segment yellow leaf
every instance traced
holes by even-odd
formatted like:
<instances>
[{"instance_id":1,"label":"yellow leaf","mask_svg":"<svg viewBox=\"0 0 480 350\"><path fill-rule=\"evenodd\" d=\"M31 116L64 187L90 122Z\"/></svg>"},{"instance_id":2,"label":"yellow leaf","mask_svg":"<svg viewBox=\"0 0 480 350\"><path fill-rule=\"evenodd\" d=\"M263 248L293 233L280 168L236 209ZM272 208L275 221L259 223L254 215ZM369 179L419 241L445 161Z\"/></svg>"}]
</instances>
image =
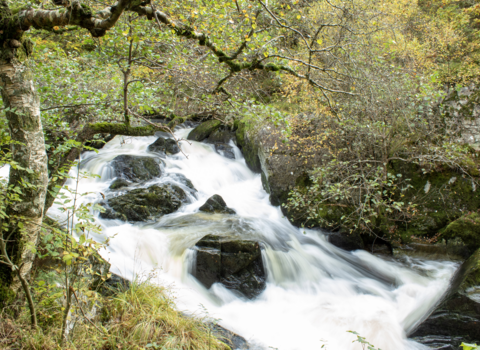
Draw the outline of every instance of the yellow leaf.
<instances>
[{"instance_id":1,"label":"yellow leaf","mask_svg":"<svg viewBox=\"0 0 480 350\"><path fill-rule=\"evenodd\" d=\"M318 39L317 42L320 46L323 42L321 39Z\"/></svg>"},{"instance_id":2,"label":"yellow leaf","mask_svg":"<svg viewBox=\"0 0 480 350\"><path fill-rule=\"evenodd\" d=\"M297 19L300 19L302 17L299 15L297 15Z\"/></svg>"},{"instance_id":3,"label":"yellow leaf","mask_svg":"<svg viewBox=\"0 0 480 350\"><path fill-rule=\"evenodd\" d=\"M55 30L59 30L59 27L58 26L54 26L53 29Z\"/></svg>"}]
</instances>

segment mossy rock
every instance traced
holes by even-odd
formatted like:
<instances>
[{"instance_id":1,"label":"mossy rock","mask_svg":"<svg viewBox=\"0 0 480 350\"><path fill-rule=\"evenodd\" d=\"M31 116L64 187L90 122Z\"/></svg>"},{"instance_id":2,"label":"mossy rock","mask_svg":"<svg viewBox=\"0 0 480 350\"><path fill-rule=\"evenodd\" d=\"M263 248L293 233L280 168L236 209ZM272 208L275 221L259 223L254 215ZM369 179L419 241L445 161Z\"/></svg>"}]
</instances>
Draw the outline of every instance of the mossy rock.
<instances>
[{"instance_id":1,"label":"mossy rock","mask_svg":"<svg viewBox=\"0 0 480 350\"><path fill-rule=\"evenodd\" d=\"M253 172L258 173L262 172L261 162L259 156L258 157L259 150L255 142L253 142L247 138L246 131L247 133L247 125L241 121L238 123L238 127L235 134L236 141L238 146L241 150L244 157L247 165Z\"/></svg>"},{"instance_id":2,"label":"mossy rock","mask_svg":"<svg viewBox=\"0 0 480 350\"><path fill-rule=\"evenodd\" d=\"M464 264L462 268L463 268L465 276L462 281L460 285L460 290L468 292L469 289L473 287L477 287L480 294L480 248L476 250Z\"/></svg>"},{"instance_id":3,"label":"mossy rock","mask_svg":"<svg viewBox=\"0 0 480 350\"><path fill-rule=\"evenodd\" d=\"M130 191L123 195L107 199L105 203L100 203L107 209L99 216L105 219L119 219L123 221L145 221L153 218L172 213L178 209L186 199L185 192L177 186L168 184L166 185L154 185L147 188L141 188Z\"/></svg>"},{"instance_id":4,"label":"mossy rock","mask_svg":"<svg viewBox=\"0 0 480 350\"><path fill-rule=\"evenodd\" d=\"M138 182L147 181L160 176L161 174L160 166L154 158L150 157L126 155L120 155L113 159L112 164L115 174L118 178L122 178L134 182Z\"/></svg>"},{"instance_id":5,"label":"mossy rock","mask_svg":"<svg viewBox=\"0 0 480 350\"><path fill-rule=\"evenodd\" d=\"M473 212L467 214L452 222L442 231L441 237L447 240L452 240L458 237L471 251L473 251L480 247L480 214L477 212Z\"/></svg>"},{"instance_id":6,"label":"mossy rock","mask_svg":"<svg viewBox=\"0 0 480 350\"><path fill-rule=\"evenodd\" d=\"M212 134L215 130L219 128L222 123L218 120L210 120L202 123L190 132L187 138L189 140L201 142Z\"/></svg>"},{"instance_id":7,"label":"mossy rock","mask_svg":"<svg viewBox=\"0 0 480 350\"><path fill-rule=\"evenodd\" d=\"M480 248L457 270L450 287L443 297L443 299L431 314L414 332L411 336L415 337L434 336L438 336L447 340L446 344L450 345L457 349L461 341L480 344Z\"/></svg>"},{"instance_id":8,"label":"mossy rock","mask_svg":"<svg viewBox=\"0 0 480 350\"><path fill-rule=\"evenodd\" d=\"M109 187L109 189L114 190L115 190L127 187L130 185L130 181L129 183L127 180L120 178L119 179L115 179Z\"/></svg>"}]
</instances>

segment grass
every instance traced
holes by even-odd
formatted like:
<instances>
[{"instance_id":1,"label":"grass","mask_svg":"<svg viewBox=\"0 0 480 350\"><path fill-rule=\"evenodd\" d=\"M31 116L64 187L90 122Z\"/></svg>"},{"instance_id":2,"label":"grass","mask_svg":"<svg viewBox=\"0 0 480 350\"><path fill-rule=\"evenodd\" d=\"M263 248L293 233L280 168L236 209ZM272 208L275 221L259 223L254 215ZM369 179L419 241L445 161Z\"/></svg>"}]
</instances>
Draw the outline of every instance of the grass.
<instances>
[{"instance_id":1,"label":"grass","mask_svg":"<svg viewBox=\"0 0 480 350\"><path fill-rule=\"evenodd\" d=\"M111 297L100 297L98 305L102 306L89 323L77 311L72 320L73 327L68 334L68 340L62 349L99 349L103 350L132 349L177 350L213 350L230 348L212 334L209 328L201 319L182 315L175 307L174 301L168 293L167 289L147 281L142 283L132 283L130 288ZM59 340L60 332L60 324L56 322L42 322L36 330L30 329L28 311L24 307L16 317L9 316L9 312L3 312L0 316L0 348L11 350L48 350L61 349Z\"/></svg>"}]
</instances>

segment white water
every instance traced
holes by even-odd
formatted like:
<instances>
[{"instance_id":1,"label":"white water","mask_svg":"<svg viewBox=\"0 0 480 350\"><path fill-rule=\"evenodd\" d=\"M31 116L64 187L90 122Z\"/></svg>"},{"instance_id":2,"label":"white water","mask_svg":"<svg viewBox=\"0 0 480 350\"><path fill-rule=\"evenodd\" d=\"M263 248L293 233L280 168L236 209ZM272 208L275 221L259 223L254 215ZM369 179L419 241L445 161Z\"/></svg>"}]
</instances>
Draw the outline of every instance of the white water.
<instances>
[{"instance_id":1,"label":"white water","mask_svg":"<svg viewBox=\"0 0 480 350\"><path fill-rule=\"evenodd\" d=\"M361 344L351 342L356 338L347 330L353 330L367 338L369 342L384 350L421 349L425 347L406 338L406 334L418 321L422 319L444 292L457 265L450 262L407 260L401 262L387 262L364 251L346 252L329 244L321 231L295 229L283 216L279 208L270 205L267 194L262 188L260 177L249 170L239 150L235 148L237 160L230 160L216 153L210 144L181 141L182 148L189 158L181 154L166 157L160 178L143 185L173 181L172 173L180 173L190 179L198 191L197 198L190 196L192 202L181 207L179 211L147 224L132 224L114 220L96 219L104 228L104 236L115 236L104 255L112 264L112 271L131 279L136 275L144 275L158 267L158 282L173 286L179 308L188 312L204 315L206 309L209 316L219 320L221 325L243 336L257 349L277 348L284 350L320 349L323 343L328 350L361 350ZM254 301L241 299L217 283L208 291L188 274L194 254L190 248L206 234L232 235L244 238L253 238L264 242L263 256L268 276L266 290ZM129 138L116 137L98 153L90 152L82 155L81 170L102 176L98 178L82 179L79 183L79 193L90 192L80 200L86 202L100 201L103 194L109 195L108 187L113 180L112 170L108 162L120 154L156 156L146 151L147 146L155 141L157 137ZM237 211L237 216L199 213L198 209L212 194L220 194L229 206ZM60 217L64 215L56 207L52 207L48 215ZM189 130L184 129L177 132L178 137L187 137ZM94 237L100 241L106 237Z\"/></svg>"}]
</instances>

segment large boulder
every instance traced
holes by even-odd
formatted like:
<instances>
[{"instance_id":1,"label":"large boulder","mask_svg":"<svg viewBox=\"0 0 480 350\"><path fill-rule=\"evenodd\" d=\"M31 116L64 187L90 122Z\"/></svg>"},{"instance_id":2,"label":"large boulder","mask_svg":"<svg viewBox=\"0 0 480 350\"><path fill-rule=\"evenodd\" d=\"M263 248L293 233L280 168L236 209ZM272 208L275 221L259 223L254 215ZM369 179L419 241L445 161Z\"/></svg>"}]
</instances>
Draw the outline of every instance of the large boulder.
<instances>
[{"instance_id":1,"label":"large boulder","mask_svg":"<svg viewBox=\"0 0 480 350\"><path fill-rule=\"evenodd\" d=\"M222 197L216 194L212 196L198 209L201 211L211 213L231 214L235 214L234 210L230 208L228 208L225 202Z\"/></svg>"},{"instance_id":2,"label":"large boulder","mask_svg":"<svg viewBox=\"0 0 480 350\"><path fill-rule=\"evenodd\" d=\"M100 213L100 217L107 219L119 219L125 221L144 221L174 212L179 208L186 199L185 192L177 186L169 184L164 185L154 185L147 188L141 188L132 190L123 195L115 197L109 198L105 202L101 203L105 208L104 212Z\"/></svg>"},{"instance_id":3,"label":"large boulder","mask_svg":"<svg viewBox=\"0 0 480 350\"><path fill-rule=\"evenodd\" d=\"M461 342L472 343L480 343L480 249L478 249L468 260L464 262L454 277L449 289L441 301L429 316L411 335L413 338L424 342L434 337L437 346L444 346L446 350L448 345L453 349L457 349Z\"/></svg>"},{"instance_id":4,"label":"large boulder","mask_svg":"<svg viewBox=\"0 0 480 350\"><path fill-rule=\"evenodd\" d=\"M222 123L218 120L210 120L203 122L190 132L187 138L189 140L201 142L202 141L211 135L215 130L219 128Z\"/></svg>"},{"instance_id":5,"label":"large boulder","mask_svg":"<svg viewBox=\"0 0 480 350\"><path fill-rule=\"evenodd\" d=\"M134 182L141 182L150 180L161 175L160 167L155 158L142 156L124 155L120 155L113 159L112 164L116 177L125 179Z\"/></svg>"},{"instance_id":6,"label":"large boulder","mask_svg":"<svg viewBox=\"0 0 480 350\"><path fill-rule=\"evenodd\" d=\"M464 215L458 219L450 223L445 229L442 233L441 237L449 240L459 238L471 252L475 251L478 248L480 248L480 216L478 212L472 212Z\"/></svg>"},{"instance_id":7,"label":"large boulder","mask_svg":"<svg viewBox=\"0 0 480 350\"><path fill-rule=\"evenodd\" d=\"M147 147L148 152L157 152L157 153L173 155L178 153L180 152L180 148L179 148L177 143L174 139L168 138L159 137L156 141Z\"/></svg>"},{"instance_id":8,"label":"large boulder","mask_svg":"<svg viewBox=\"0 0 480 350\"><path fill-rule=\"evenodd\" d=\"M262 259L260 246L258 242L253 241L207 235L198 242L195 247L196 251L196 266L194 275L206 288L210 288L213 283L220 283L229 289L236 290L251 299L257 296L264 290L266 277Z\"/></svg>"}]
</instances>

